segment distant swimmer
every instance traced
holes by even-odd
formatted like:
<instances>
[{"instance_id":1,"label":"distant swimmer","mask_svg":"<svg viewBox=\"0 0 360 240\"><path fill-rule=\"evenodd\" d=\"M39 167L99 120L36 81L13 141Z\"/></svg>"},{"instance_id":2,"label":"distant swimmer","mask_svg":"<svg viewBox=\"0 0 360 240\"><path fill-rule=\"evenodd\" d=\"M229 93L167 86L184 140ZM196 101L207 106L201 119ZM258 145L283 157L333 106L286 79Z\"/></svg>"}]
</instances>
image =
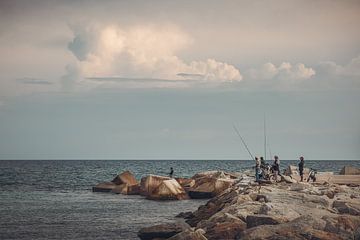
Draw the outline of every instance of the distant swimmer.
<instances>
[{"instance_id":1,"label":"distant swimmer","mask_svg":"<svg viewBox=\"0 0 360 240\"><path fill-rule=\"evenodd\" d=\"M300 158L300 161L298 165L299 172L301 179L300 181L303 182L303 176L304 162L304 158L302 155Z\"/></svg>"},{"instance_id":2,"label":"distant swimmer","mask_svg":"<svg viewBox=\"0 0 360 240\"><path fill-rule=\"evenodd\" d=\"M173 167L170 168L169 177L172 178L174 173Z\"/></svg>"}]
</instances>

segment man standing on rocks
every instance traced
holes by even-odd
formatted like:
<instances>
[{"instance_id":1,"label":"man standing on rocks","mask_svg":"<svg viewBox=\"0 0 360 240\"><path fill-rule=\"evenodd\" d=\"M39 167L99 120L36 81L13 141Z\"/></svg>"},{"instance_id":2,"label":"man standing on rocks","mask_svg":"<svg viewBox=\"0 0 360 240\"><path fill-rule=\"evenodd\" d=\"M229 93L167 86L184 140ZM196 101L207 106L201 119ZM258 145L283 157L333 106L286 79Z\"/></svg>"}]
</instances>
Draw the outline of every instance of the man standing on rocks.
<instances>
[{"instance_id":1,"label":"man standing on rocks","mask_svg":"<svg viewBox=\"0 0 360 240\"><path fill-rule=\"evenodd\" d=\"M256 182L257 182L259 181L260 167L261 164L259 158L257 157L255 157L255 165L256 163L255 168L255 172Z\"/></svg>"},{"instance_id":2,"label":"man standing on rocks","mask_svg":"<svg viewBox=\"0 0 360 240\"><path fill-rule=\"evenodd\" d=\"M275 181L277 181L277 176L280 175L280 161L278 156L276 154L274 157L274 162L272 167L273 167Z\"/></svg>"},{"instance_id":3,"label":"man standing on rocks","mask_svg":"<svg viewBox=\"0 0 360 240\"><path fill-rule=\"evenodd\" d=\"M173 167L170 168L169 177L172 178L173 177L173 173L174 173Z\"/></svg>"},{"instance_id":4,"label":"man standing on rocks","mask_svg":"<svg viewBox=\"0 0 360 240\"><path fill-rule=\"evenodd\" d=\"M300 158L300 161L298 165L299 172L301 179L300 181L303 182L303 176L304 162L304 158L302 155Z\"/></svg>"}]
</instances>

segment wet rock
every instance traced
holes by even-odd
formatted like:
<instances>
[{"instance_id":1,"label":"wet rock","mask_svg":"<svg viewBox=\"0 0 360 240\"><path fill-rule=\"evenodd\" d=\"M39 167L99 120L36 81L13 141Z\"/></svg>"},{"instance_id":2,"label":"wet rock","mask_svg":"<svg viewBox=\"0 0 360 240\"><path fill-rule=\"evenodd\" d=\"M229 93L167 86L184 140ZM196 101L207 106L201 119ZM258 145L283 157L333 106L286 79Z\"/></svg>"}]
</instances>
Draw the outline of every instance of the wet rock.
<instances>
[{"instance_id":1,"label":"wet rock","mask_svg":"<svg viewBox=\"0 0 360 240\"><path fill-rule=\"evenodd\" d=\"M151 194L164 180L170 180L170 178L168 177L159 176L155 175L150 175L145 177L144 176L141 180L140 187L140 195L147 196Z\"/></svg>"},{"instance_id":2,"label":"wet rock","mask_svg":"<svg viewBox=\"0 0 360 240\"><path fill-rule=\"evenodd\" d=\"M170 238L166 239L169 240L206 240L208 239L204 236L205 232L204 230L200 229L198 229L195 231L191 229L187 229L183 231Z\"/></svg>"},{"instance_id":3,"label":"wet rock","mask_svg":"<svg viewBox=\"0 0 360 240\"><path fill-rule=\"evenodd\" d=\"M191 219L190 218L194 217L194 214L191 212L182 212L175 216L177 218Z\"/></svg>"},{"instance_id":4,"label":"wet rock","mask_svg":"<svg viewBox=\"0 0 360 240\"><path fill-rule=\"evenodd\" d=\"M142 228L138 233L138 237L143 240L162 239L166 239L171 237L183 231L189 227L188 225L181 223L170 223L166 224L162 224L149 227Z\"/></svg>"},{"instance_id":5,"label":"wet rock","mask_svg":"<svg viewBox=\"0 0 360 240\"><path fill-rule=\"evenodd\" d=\"M100 183L93 187L92 190L94 192L111 192L113 188L114 189L117 185L115 183L111 182L102 182L104 183Z\"/></svg>"},{"instance_id":6,"label":"wet rock","mask_svg":"<svg viewBox=\"0 0 360 240\"><path fill-rule=\"evenodd\" d=\"M133 174L129 171L126 171L116 176L112 181L114 183L118 185L125 184L131 185L135 185L139 183L137 181Z\"/></svg>"},{"instance_id":7,"label":"wet rock","mask_svg":"<svg viewBox=\"0 0 360 240\"><path fill-rule=\"evenodd\" d=\"M152 192L147 195L147 199L156 200L180 200L187 199L189 198L186 192L185 191L175 179L171 179L169 180L165 180L161 182L159 186L155 188Z\"/></svg>"},{"instance_id":8,"label":"wet rock","mask_svg":"<svg viewBox=\"0 0 360 240\"><path fill-rule=\"evenodd\" d=\"M139 184L132 185L128 185L127 190L127 194L130 195L139 195L140 193L140 184L138 183Z\"/></svg>"},{"instance_id":9,"label":"wet rock","mask_svg":"<svg viewBox=\"0 0 360 240\"><path fill-rule=\"evenodd\" d=\"M274 225L279 224L285 222L283 219L273 216L258 214L254 215L248 215L246 218L247 228L250 228L255 227L261 225Z\"/></svg>"}]
</instances>

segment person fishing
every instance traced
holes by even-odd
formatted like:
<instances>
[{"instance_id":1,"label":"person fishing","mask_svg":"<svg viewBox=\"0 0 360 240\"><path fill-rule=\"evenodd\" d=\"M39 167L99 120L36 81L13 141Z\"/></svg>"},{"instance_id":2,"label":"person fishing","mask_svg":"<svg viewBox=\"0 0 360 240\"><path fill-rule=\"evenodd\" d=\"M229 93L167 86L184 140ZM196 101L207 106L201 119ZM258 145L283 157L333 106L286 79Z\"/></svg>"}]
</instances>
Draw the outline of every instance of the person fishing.
<instances>
[{"instance_id":1,"label":"person fishing","mask_svg":"<svg viewBox=\"0 0 360 240\"><path fill-rule=\"evenodd\" d=\"M265 168L267 164L266 163L264 159L265 158L261 156L260 159L260 164L261 168Z\"/></svg>"},{"instance_id":2,"label":"person fishing","mask_svg":"<svg viewBox=\"0 0 360 240\"><path fill-rule=\"evenodd\" d=\"M260 166L261 164L258 157L255 157L255 174L256 182L258 182L260 177L259 178L260 172Z\"/></svg>"},{"instance_id":3,"label":"person fishing","mask_svg":"<svg viewBox=\"0 0 360 240\"><path fill-rule=\"evenodd\" d=\"M300 158L300 161L298 165L299 174L301 179L300 182L303 182L303 178L304 162L304 158L302 155Z\"/></svg>"},{"instance_id":4,"label":"person fishing","mask_svg":"<svg viewBox=\"0 0 360 240\"><path fill-rule=\"evenodd\" d=\"M278 156L276 154L274 157L274 162L272 168L274 172L274 177L276 182L277 180L277 176L280 175L281 175L280 172L280 161Z\"/></svg>"},{"instance_id":5,"label":"person fishing","mask_svg":"<svg viewBox=\"0 0 360 240\"><path fill-rule=\"evenodd\" d=\"M170 167L169 177L172 178L173 177L173 173L174 173L173 167Z\"/></svg>"}]
</instances>

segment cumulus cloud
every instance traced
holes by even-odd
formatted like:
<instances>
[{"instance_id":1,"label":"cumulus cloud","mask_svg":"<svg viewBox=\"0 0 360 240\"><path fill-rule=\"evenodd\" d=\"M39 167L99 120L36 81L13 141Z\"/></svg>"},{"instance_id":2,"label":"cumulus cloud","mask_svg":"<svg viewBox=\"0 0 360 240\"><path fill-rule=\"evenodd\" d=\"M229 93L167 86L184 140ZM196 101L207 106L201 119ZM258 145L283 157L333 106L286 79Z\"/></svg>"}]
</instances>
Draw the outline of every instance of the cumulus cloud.
<instances>
[{"instance_id":1,"label":"cumulus cloud","mask_svg":"<svg viewBox=\"0 0 360 240\"><path fill-rule=\"evenodd\" d=\"M315 75L315 70L309 67L307 67L302 63L298 63L294 65L288 62L284 62L278 66L278 67L272 63L267 63L263 64L260 68L255 69L253 68L247 71L247 75L250 79L259 80L279 79L282 80L297 80L308 79Z\"/></svg>"},{"instance_id":2,"label":"cumulus cloud","mask_svg":"<svg viewBox=\"0 0 360 240\"><path fill-rule=\"evenodd\" d=\"M128 28L120 28L117 24L104 27L100 26L82 27L72 27L74 34L73 40L68 44L68 48L76 57L79 63L80 72L87 78L106 77L139 78L145 78L168 79L172 80L183 79L224 82L231 81L241 81L242 77L239 70L232 65L212 59L208 59L204 61L192 61L188 63L179 57L179 52L189 46L193 40L185 33L175 26L171 25L156 27L151 25L143 26L135 26Z\"/></svg>"},{"instance_id":3,"label":"cumulus cloud","mask_svg":"<svg viewBox=\"0 0 360 240\"><path fill-rule=\"evenodd\" d=\"M321 73L328 75L337 76L360 77L360 56L356 56L358 57L353 58L350 62L343 66L336 63L332 61L326 61L320 62L320 63L317 67Z\"/></svg>"}]
</instances>

